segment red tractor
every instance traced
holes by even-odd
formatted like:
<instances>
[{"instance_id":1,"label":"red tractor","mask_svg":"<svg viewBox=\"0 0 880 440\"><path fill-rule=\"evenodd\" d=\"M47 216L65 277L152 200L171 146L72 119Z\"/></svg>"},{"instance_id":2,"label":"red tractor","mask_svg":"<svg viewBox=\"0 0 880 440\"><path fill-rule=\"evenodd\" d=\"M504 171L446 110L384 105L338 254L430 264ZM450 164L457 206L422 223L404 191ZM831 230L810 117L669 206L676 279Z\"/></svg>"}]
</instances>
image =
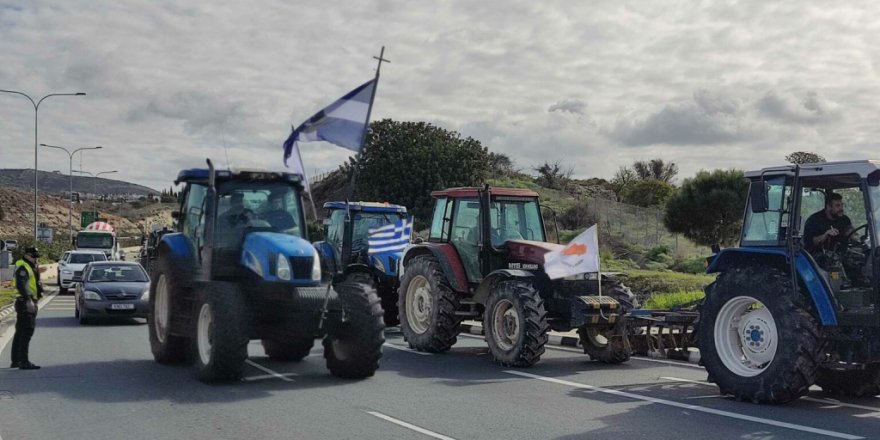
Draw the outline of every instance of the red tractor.
<instances>
[{"instance_id":1,"label":"red tractor","mask_svg":"<svg viewBox=\"0 0 880 440\"><path fill-rule=\"evenodd\" d=\"M631 351L627 338L624 314L637 306L633 293L610 274L602 274L601 294L597 274L583 274L552 281L543 270L544 256L549 251L562 249L562 245L546 242L546 232L537 193L523 189L485 187L454 188L431 193L436 200L429 237L426 241L408 247L401 260L399 298L401 330L410 347L420 351L445 352L456 343L462 320L482 320L486 341L495 360L505 366L526 367L538 362L543 353L549 330L562 331L578 330L584 350L592 359L608 363L627 362Z\"/></svg>"}]
</instances>

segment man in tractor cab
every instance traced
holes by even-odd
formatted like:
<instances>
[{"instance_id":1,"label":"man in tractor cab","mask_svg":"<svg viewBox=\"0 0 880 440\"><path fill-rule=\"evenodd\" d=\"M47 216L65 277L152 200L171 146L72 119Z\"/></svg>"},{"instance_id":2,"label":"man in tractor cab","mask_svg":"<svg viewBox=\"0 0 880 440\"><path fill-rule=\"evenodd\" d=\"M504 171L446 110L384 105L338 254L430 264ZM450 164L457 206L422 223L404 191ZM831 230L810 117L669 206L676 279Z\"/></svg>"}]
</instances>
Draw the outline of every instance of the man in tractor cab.
<instances>
[{"instance_id":1,"label":"man in tractor cab","mask_svg":"<svg viewBox=\"0 0 880 440\"><path fill-rule=\"evenodd\" d=\"M284 200L285 193L275 191L269 194L269 200L270 210L263 215L263 218L275 229L279 231L287 231L296 228L296 222L293 216L285 209Z\"/></svg>"},{"instance_id":2,"label":"man in tractor cab","mask_svg":"<svg viewBox=\"0 0 880 440\"><path fill-rule=\"evenodd\" d=\"M827 195L824 208L810 216L805 223L804 230L804 239L807 250L814 256L820 254L824 250L833 250L848 237L851 242L859 243L858 237L851 235L854 229L851 220L843 213L844 207L841 195L833 192Z\"/></svg>"}]
</instances>

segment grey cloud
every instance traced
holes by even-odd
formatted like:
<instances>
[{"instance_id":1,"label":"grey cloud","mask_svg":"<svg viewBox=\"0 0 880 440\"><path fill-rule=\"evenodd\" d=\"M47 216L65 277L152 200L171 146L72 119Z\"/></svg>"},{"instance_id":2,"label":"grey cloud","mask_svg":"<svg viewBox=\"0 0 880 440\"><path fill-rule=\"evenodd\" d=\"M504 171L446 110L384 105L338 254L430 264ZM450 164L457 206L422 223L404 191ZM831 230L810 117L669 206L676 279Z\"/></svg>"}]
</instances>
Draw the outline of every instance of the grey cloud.
<instances>
[{"instance_id":1,"label":"grey cloud","mask_svg":"<svg viewBox=\"0 0 880 440\"><path fill-rule=\"evenodd\" d=\"M138 122L152 116L156 116L183 121L183 129L189 134L193 135L225 131L235 131L243 126L249 120L250 116L241 102L229 101L225 99L196 91L183 91L171 95L155 97L148 102L131 110L126 117L129 122Z\"/></svg>"},{"instance_id":2,"label":"grey cloud","mask_svg":"<svg viewBox=\"0 0 880 440\"><path fill-rule=\"evenodd\" d=\"M814 91L806 93L800 100L795 96L781 94L775 91L768 91L756 104L758 111L765 116L786 122L804 124L812 124L823 123L836 120L840 117L836 104L827 101Z\"/></svg>"},{"instance_id":3,"label":"grey cloud","mask_svg":"<svg viewBox=\"0 0 880 440\"><path fill-rule=\"evenodd\" d=\"M566 112L574 114L579 114L584 115L586 108L586 103L581 100L577 99L566 99L556 103L552 105L548 108L548 112Z\"/></svg>"}]
</instances>

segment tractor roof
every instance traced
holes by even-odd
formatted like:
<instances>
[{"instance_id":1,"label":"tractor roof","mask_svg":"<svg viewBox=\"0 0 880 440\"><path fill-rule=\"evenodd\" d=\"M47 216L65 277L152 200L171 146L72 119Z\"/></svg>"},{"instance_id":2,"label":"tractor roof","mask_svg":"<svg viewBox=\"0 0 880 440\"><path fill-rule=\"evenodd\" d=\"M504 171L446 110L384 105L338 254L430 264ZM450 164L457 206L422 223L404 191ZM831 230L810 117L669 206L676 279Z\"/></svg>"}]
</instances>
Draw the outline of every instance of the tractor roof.
<instances>
[{"instance_id":1,"label":"tractor roof","mask_svg":"<svg viewBox=\"0 0 880 440\"><path fill-rule=\"evenodd\" d=\"M870 174L880 169L880 160L859 160L855 161L849 161L829 162L813 164L802 164L800 167L800 177L814 177L851 174L857 174L861 177L866 177ZM785 166L770 167L745 173L745 177L750 178L758 178L762 175L769 176L790 173L794 172L794 165L783 165Z\"/></svg>"},{"instance_id":2,"label":"tractor roof","mask_svg":"<svg viewBox=\"0 0 880 440\"><path fill-rule=\"evenodd\" d=\"M299 174L287 173L274 171L251 169L231 169L229 170L216 170L216 178L218 181L239 180L263 180L267 181L278 180L284 180L302 185L303 177ZM201 168L194 168L180 171L174 184L184 182L207 182L209 175L209 170Z\"/></svg>"},{"instance_id":3,"label":"tractor roof","mask_svg":"<svg viewBox=\"0 0 880 440\"><path fill-rule=\"evenodd\" d=\"M458 187L432 192L431 196L436 198L443 197L451 197L455 198L460 197L478 197L479 193L484 188L476 187ZM491 195L498 196L527 197L539 197L538 193L528 189L512 188L489 187L488 191Z\"/></svg>"},{"instance_id":4,"label":"tractor roof","mask_svg":"<svg viewBox=\"0 0 880 440\"><path fill-rule=\"evenodd\" d=\"M387 213L401 213L405 214L407 211L406 207L387 203L371 202L349 202L350 209L356 211ZM342 202L337 201L335 202L327 202L323 205L325 209L346 209L346 202L342 201Z\"/></svg>"}]
</instances>

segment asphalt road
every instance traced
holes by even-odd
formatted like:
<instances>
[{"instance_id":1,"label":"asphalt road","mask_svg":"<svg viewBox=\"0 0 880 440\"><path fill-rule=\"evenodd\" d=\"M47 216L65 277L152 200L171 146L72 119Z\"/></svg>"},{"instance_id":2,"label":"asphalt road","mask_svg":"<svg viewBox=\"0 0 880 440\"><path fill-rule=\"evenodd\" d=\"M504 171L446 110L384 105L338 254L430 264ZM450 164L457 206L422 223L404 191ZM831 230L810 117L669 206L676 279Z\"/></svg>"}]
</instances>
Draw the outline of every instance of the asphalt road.
<instances>
[{"instance_id":1,"label":"asphalt road","mask_svg":"<svg viewBox=\"0 0 880 440\"><path fill-rule=\"evenodd\" d=\"M769 406L738 402L718 396L717 389L704 383L706 372L691 364L637 358L624 365L612 366L589 362L586 356L570 348L549 349L540 364L530 369L514 370L493 365L481 337L462 336L452 352L438 356L408 352L399 334L390 331L381 368L375 377L358 382L332 378L325 369L320 345L301 363L278 363L265 358L258 341L250 343L251 364L242 383L209 386L196 381L188 368L158 365L152 359L143 320L125 320L81 327L73 318L73 298L65 295L43 304L30 357L44 369L30 372L0 368L0 439L332 439L630 439L736 439L873 438L880 427L880 398L836 402L818 391L788 406ZM9 366L9 344L0 352L0 367ZM11 336L11 331L0 334L0 349Z\"/></svg>"}]
</instances>

